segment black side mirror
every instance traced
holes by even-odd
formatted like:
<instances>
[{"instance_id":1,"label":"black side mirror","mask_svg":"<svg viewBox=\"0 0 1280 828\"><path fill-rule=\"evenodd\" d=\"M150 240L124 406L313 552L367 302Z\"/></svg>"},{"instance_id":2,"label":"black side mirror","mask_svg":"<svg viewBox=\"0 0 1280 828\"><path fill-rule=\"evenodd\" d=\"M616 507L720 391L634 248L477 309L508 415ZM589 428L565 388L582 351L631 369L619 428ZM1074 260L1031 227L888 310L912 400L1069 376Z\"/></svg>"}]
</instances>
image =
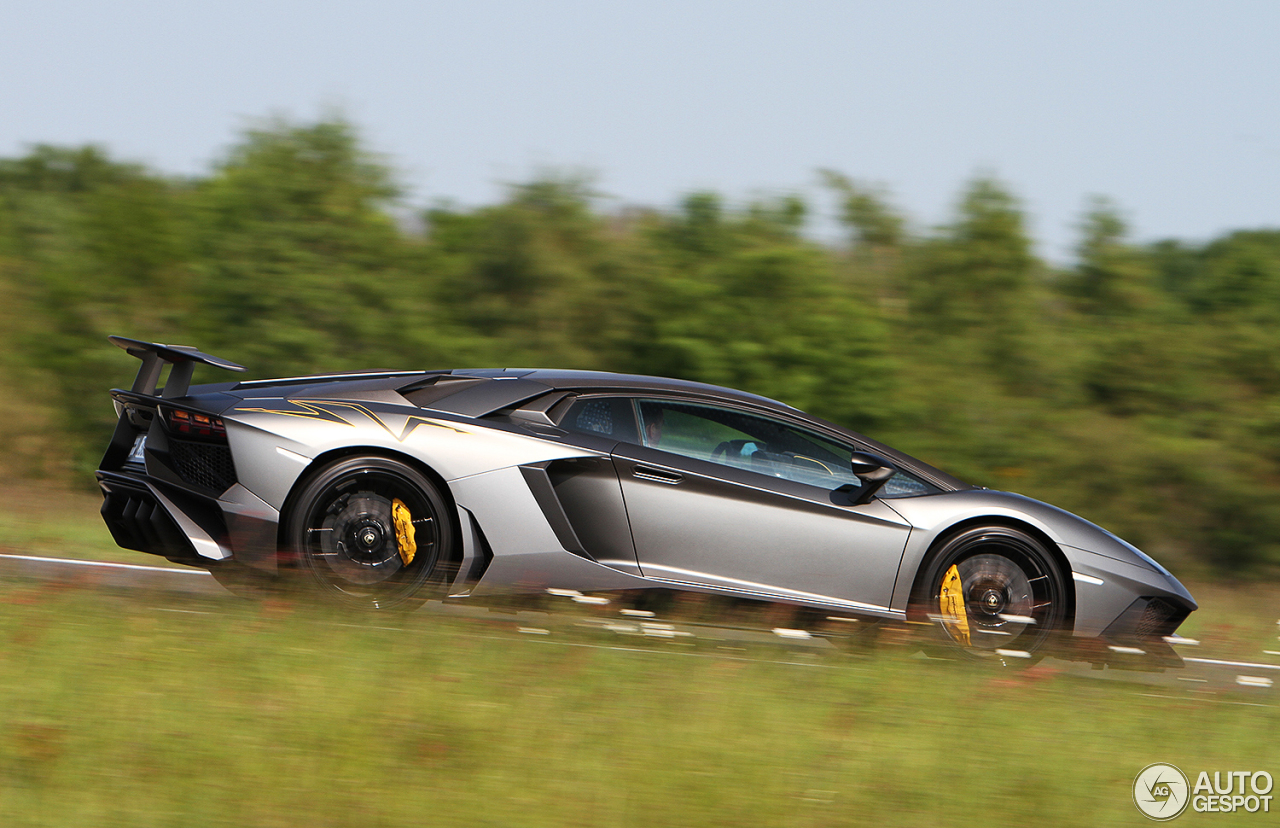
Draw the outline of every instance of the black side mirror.
<instances>
[{"instance_id":1,"label":"black side mirror","mask_svg":"<svg viewBox=\"0 0 1280 828\"><path fill-rule=\"evenodd\" d=\"M862 481L862 486L853 502L854 506L868 503L892 476L896 473L896 469L884 458L878 455L866 452L853 452L851 456L851 472Z\"/></svg>"}]
</instances>

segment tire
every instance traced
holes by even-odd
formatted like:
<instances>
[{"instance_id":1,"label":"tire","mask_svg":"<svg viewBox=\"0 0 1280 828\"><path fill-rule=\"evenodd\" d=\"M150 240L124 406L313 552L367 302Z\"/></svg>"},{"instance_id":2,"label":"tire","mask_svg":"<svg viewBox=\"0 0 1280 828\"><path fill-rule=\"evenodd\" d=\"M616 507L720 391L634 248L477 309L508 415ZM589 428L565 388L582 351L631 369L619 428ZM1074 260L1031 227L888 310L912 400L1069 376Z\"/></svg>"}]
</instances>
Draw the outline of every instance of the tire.
<instances>
[{"instance_id":1,"label":"tire","mask_svg":"<svg viewBox=\"0 0 1280 828\"><path fill-rule=\"evenodd\" d=\"M1061 568L1042 543L1021 530L999 525L967 529L947 538L931 561L924 582L925 588L922 600L930 618L936 621L937 636L947 651L979 659L998 660L1011 665L1033 663L1043 657L1051 640L1064 629L1068 615L1070 595ZM951 603L944 602L944 589L951 598Z\"/></svg>"},{"instance_id":2,"label":"tire","mask_svg":"<svg viewBox=\"0 0 1280 828\"><path fill-rule=\"evenodd\" d=\"M358 456L339 460L319 470L300 490L287 519L287 542L296 553L307 582L322 596L341 605L361 609L415 609L431 596L433 587L441 581L452 554L454 532L444 498L433 483L411 466L393 459L376 456ZM407 526L413 526L411 541Z\"/></svg>"}]
</instances>

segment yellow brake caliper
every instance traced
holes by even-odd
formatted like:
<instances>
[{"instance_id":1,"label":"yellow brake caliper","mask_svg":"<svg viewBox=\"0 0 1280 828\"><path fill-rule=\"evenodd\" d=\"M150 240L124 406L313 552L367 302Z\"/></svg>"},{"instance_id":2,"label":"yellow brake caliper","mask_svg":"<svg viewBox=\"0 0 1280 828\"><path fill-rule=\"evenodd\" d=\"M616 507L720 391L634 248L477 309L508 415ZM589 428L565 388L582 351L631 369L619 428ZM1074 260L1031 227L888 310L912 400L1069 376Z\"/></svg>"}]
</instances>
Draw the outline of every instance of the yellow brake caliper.
<instances>
[{"instance_id":1,"label":"yellow brake caliper","mask_svg":"<svg viewBox=\"0 0 1280 828\"><path fill-rule=\"evenodd\" d=\"M940 610L945 623L950 627L954 638L965 647L970 645L970 634L963 592L963 586L957 568L954 564L948 570L943 580L940 595Z\"/></svg>"},{"instance_id":2,"label":"yellow brake caliper","mask_svg":"<svg viewBox=\"0 0 1280 828\"><path fill-rule=\"evenodd\" d=\"M411 564L416 553L415 530L409 508L398 498L392 501L392 514L396 536L398 551L405 566Z\"/></svg>"}]
</instances>

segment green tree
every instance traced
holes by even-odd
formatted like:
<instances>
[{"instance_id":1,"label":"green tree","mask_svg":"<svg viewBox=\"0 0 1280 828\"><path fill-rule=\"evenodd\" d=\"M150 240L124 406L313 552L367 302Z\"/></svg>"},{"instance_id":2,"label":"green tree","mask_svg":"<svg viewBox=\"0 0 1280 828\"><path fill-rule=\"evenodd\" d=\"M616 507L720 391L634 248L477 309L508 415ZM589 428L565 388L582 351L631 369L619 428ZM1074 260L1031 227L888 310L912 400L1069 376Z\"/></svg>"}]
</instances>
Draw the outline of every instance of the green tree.
<instances>
[{"instance_id":1,"label":"green tree","mask_svg":"<svg viewBox=\"0 0 1280 828\"><path fill-rule=\"evenodd\" d=\"M171 327L187 275L183 187L134 165L112 161L97 147L66 149L40 146L23 158L0 162L0 210L8 255L4 269L10 295L21 307L5 330L11 347L23 356L14 377L31 384L37 397L53 400L78 463L89 465L101 451L100 439L113 423L112 411L101 398L86 391L111 371L112 355L103 345L107 334L124 330L159 336Z\"/></svg>"},{"instance_id":2,"label":"green tree","mask_svg":"<svg viewBox=\"0 0 1280 828\"><path fill-rule=\"evenodd\" d=\"M1081 222L1081 239L1077 247L1078 264L1057 282L1078 313L1073 340L1081 354L1082 383L1090 399L1110 413L1124 416L1161 411L1191 404L1192 394L1184 372L1170 372L1170 365L1188 365L1197 358L1186 337L1168 335L1180 327L1180 317L1166 293L1157 287L1156 264L1152 251L1132 245L1128 240L1128 228L1115 205L1107 199L1093 198Z\"/></svg>"},{"instance_id":3,"label":"green tree","mask_svg":"<svg viewBox=\"0 0 1280 828\"><path fill-rule=\"evenodd\" d=\"M836 193L838 200L840 222L849 230L854 245L874 248L896 248L904 241L905 219L889 205L887 195L883 189L871 187L855 182L847 176L832 170L821 170L820 174L825 185Z\"/></svg>"},{"instance_id":4,"label":"green tree","mask_svg":"<svg viewBox=\"0 0 1280 828\"><path fill-rule=\"evenodd\" d=\"M504 203L466 213L441 208L428 212L429 235L444 311L475 337L488 339L487 356L504 364L559 364L582 368L607 367L610 357L608 344L611 331L626 324L627 307L617 299L630 275L627 246L618 242L607 221L592 209L593 193L585 180L569 177L544 176L529 183L512 187Z\"/></svg>"},{"instance_id":5,"label":"green tree","mask_svg":"<svg viewBox=\"0 0 1280 828\"><path fill-rule=\"evenodd\" d=\"M694 267L685 257L688 247L678 246L665 267L647 283L648 295L636 305L644 307L643 344L635 353L632 369L737 387L775 398L856 427L868 428L888 415L887 391L892 371L885 350L886 330L873 309L855 300L839 281L826 253L788 231L796 211L749 209L740 215L700 213L701 228L717 227L714 246L721 254ZM672 227L655 236L679 243L692 215L687 211L670 218ZM756 227L762 215L772 216L773 228L763 233Z\"/></svg>"},{"instance_id":6,"label":"green tree","mask_svg":"<svg viewBox=\"0 0 1280 828\"><path fill-rule=\"evenodd\" d=\"M1034 291L1039 264L1033 253L1019 202L1001 183L990 177L980 177L969 184L960 200L956 221L938 236L923 243L915 254L909 282L910 323L918 335L933 341L966 340L966 347L983 359L987 369L1012 382L1030 382L1034 360L1028 337L1029 330L1042 322Z\"/></svg>"},{"instance_id":7,"label":"green tree","mask_svg":"<svg viewBox=\"0 0 1280 828\"><path fill-rule=\"evenodd\" d=\"M307 126L276 120L249 132L199 188L195 196L200 219L196 245L202 287L198 332L208 348L223 347L264 373L287 374L384 363L403 364L417 362L412 331L432 329L436 321L420 281L408 275L409 247L388 210L398 192L386 167L360 147L354 127L339 118Z\"/></svg>"},{"instance_id":8,"label":"green tree","mask_svg":"<svg viewBox=\"0 0 1280 828\"><path fill-rule=\"evenodd\" d=\"M1064 290L1083 313L1104 316L1125 316L1154 307L1161 298L1156 292L1154 266L1150 254L1129 244L1127 225L1114 204L1105 198L1093 198L1081 224L1082 237L1077 249L1078 265L1063 281Z\"/></svg>"}]
</instances>

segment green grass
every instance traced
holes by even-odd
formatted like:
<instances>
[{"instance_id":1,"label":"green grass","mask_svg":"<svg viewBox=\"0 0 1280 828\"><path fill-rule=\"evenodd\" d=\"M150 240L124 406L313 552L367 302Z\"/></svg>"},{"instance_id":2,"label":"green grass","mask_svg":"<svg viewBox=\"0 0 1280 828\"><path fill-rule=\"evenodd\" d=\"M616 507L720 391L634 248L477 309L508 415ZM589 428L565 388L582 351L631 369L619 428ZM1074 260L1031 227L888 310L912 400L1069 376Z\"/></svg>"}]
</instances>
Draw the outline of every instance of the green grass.
<instances>
[{"instance_id":1,"label":"green grass","mask_svg":"<svg viewBox=\"0 0 1280 828\"><path fill-rule=\"evenodd\" d=\"M1146 697L1131 685L1092 681L1041 668L1019 673L913 658L893 647L869 659L831 655L808 665L741 660L708 646L642 641L632 651L584 646L617 644L603 634L557 630L553 636L517 636L512 622L469 621L428 614L376 619L390 630L360 626L370 620L287 603L182 603L145 593L115 594L59 585L10 584L0 588L0 819L4 826L571 826L758 825L762 826L1040 824L1096 826L1142 824L1129 796L1133 776L1156 760L1191 768L1280 770L1280 710L1221 702L1275 700L1245 693L1203 699L1176 691ZM737 655L802 662L787 651L763 649ZM1266 818L1216 816L1214 824L1264 824Z\"/></svg>"}]
</instances>

